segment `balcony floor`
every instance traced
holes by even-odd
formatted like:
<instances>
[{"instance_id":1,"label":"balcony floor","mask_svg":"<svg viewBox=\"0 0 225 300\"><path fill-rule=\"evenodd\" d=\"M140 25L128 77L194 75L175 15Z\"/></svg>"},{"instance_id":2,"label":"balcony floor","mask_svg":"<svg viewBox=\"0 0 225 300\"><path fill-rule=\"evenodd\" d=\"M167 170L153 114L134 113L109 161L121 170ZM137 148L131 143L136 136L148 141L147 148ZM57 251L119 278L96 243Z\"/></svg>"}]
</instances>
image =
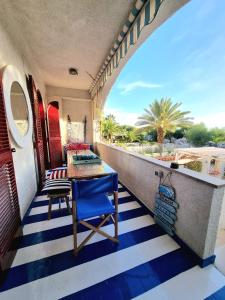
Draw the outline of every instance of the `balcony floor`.
<instances>
[{"instance_id":1,"label":"balcony floor","mask_svg":"<svg viewBox=\"0 0 225 300\"><path fill-rule=\"evenodd\" d=\"M120 243L117 245L97 234L93 237L77 257L73 257L72 250L73 249L71 218L66 209L58 210L57 203L53 207L52 219L48 222L47 217L48 202L45 196L39 196L34 199L23 221L23 237L19 239L18 251L4 283L1 287L0 299L57 299L61 298L72 299L130 299L136 297L140 299L180 299L225 299L225 277L212 265L202 269L197 265L194 256L185 248L181 247L158 226L154 222L148 211L128 190L120 185L119 196L119 223ZM80 241L87 234L87 230L80 225L79 234ZM109 223L103 228L109 233L113 233L113 225ZM92 219L92 224L96 224L100 220Z\"/></svg>"}]
</instances>

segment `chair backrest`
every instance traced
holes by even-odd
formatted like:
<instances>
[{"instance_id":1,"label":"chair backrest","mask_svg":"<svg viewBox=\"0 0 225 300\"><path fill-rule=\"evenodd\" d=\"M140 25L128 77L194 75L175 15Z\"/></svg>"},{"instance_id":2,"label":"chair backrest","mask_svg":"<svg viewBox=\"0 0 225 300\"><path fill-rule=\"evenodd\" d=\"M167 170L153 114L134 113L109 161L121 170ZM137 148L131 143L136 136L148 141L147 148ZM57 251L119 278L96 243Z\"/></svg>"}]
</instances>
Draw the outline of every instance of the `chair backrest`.
<instances>
[{"instance_id":1,"label":"chair backrest","mask_svg":"<svg viewBox=\"0 0 225 300\"><path fill-rule=\"evenodd\" d=\"M117 191L118 191L118 174L114 174L108 175L103 177L89 180L74 180L72 183L72 195L73 200L76 200L82 197L87 197L91 195L97 194L110 193Z\"/></svg>"}]
</instances>

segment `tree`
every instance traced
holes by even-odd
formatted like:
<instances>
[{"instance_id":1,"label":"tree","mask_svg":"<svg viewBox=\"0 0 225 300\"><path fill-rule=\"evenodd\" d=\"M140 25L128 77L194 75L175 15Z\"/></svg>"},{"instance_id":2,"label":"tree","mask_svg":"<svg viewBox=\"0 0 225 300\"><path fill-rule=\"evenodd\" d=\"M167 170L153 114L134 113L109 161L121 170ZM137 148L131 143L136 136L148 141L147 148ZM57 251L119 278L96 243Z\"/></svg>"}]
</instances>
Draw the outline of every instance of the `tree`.
<instances>
[{"instance_id":1,"label":"tree","mask_svg":"<svg viewBox=\"0 0 225 300\"><path fill-rule=\"evenodd\" d=\"M112 142L113 139L118 131L119 127L118 123L117 123L114 115L111 114L102 119L101 124L101 133L102 137L111 142Z\"/></svg>"},{"instance_id":2,"label":"tree","mask_svg":"<svg viewBox=\"0 0 225 300\"><path fill-rule=\"evenodd\" d=\"M185 133L185 128L179 128L181 129L177 129L173 134L173 137L177 139L180 139L184 137Z\"/></svg>"},{"instance_id":3,"label":"tree","mask_svg":"<svg viewBox=\"0 0 225 300\"><path fill-rule=\"evenodd\" d=\"M185 130L188 128L179 128L177 129L173 132L168 131L165 136L165 138L170 140L171 143L172 139L172 138L179 139L183 138L185 133Z\"/></svg>"},{"instance_id":4,"label":"tree","mask_svg":"<svg viewBox=\"0 0 225 300\"><path fill-rule=\"evenodd\" d=\"M143 140L142 134L137 132L135 127L130 125L119 125L118 128L118 132L115 137L115 138L117 141L127 143L138 142L141 140Z\"/></svg>"},{"instance_id":5,"label":"tree","mask_svg":"<svg viewBox=\"0 0 225 300\"><path fill-rule=\"evenodd\" d=\"M137 141L137 136L134 130L130 131L127 131L126 135L127 141L132 143L133 142Z\"/></svg>"},{"instance_id":6,"label":"tree","mask_svg":"<svg viewBox=\"0 0 225 300\"><path fill-rule=\"evenodd\" d=\"M149 130L146 132L147 131L143 131L143 129L139 129L144 135L145 139L151 142L157 142L157 131L154 129Z\"/></svg>"},{"instance_id":7,"label":"tree","mask_svg":"<svg viewBox=\"0 0 225 300\"><path fill-rule=\"evenodd\" d=\"M216 143L223 142L225 141L225 128L213 128L210 130L211 140Z\"/></svg>"},{"instance_id":8,"label":"tree","mask_svg":"<svg viewBox=\"0 0 225 300\"><path fill-rule=\"evenodd\" d=\"M183 111L179 110L181 103L177 103L173 104L171 99L166 99L162 98L160 101L156 100L151 104L150 104L148 109L144 109L146 113L138 118L140 120L135 124L138 126L142 126L141 128L155 129L157 132L157 142L162 144L165 136L167 132L174 132L177 128L181 128L185 127L188 128L192 124L191 120L192 118L186 116L191 112L187 111Z\"/></svg>"},{"instance_id":9,"label":"tree","mask_svg":"<svg viewBox=\"0 0 225 300\"><path fill-rule=\"evenodd\" d=\"M205 123L201 123L199 124L193 125L191 128L186 131L185 135L188 141L194 145L195 146L204 146L207 142L211 140L211 135L210 133L204 124Z\"/></svg>"}]
</instances>

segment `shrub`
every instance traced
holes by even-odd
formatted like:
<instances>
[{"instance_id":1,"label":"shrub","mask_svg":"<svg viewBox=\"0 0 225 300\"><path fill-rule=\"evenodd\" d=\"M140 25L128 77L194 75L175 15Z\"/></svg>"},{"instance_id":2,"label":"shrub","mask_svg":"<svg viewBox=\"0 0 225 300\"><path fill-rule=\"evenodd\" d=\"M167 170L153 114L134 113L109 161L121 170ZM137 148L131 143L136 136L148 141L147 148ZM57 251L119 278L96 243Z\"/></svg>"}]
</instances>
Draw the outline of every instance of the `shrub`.
<instances>
[{"instance_id":1,"label":"shrub","mask_svg":"<svg viewBox=\"0 0 225 300\"><path fill-rule=\"evenodd\" d=\"M211 134L203 123L201 123L193 126L189 129L186 131L185 135L188 141L194 145L195 146L204 146L207 142L211 140Z\"/></svg>"}]
</instances>

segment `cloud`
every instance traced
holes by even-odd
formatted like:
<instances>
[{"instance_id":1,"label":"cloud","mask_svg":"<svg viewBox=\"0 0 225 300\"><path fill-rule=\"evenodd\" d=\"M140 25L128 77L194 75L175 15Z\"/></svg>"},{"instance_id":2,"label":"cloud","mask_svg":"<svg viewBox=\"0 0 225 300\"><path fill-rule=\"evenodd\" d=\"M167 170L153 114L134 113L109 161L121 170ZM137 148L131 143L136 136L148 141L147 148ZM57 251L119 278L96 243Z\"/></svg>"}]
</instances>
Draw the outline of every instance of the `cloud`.
<instances>
[{"instance_id":1,"label":"cloud","mask_svg":"<svg viewBox=\"0 0 225 300\"><path fill-rule=\"evenodd\" d=\"M217 127L225 127L225 111L223 112L213 113L204 115L204 116L197 117L194 119L194 123L198 123L203 122L206 126L210 128Z\"/></svg>"},{"instance_id":2,"label":"cloud","mask_svg":"<svg viewBox=\"0 0 225 300\"><path fill-rule=\"evenodd\" d=\"M142 81L135 81L130 83L124 84L117 85L119 86L117 87L121 90L121 94L126 94L138 88L148 88L146 89L160 88L163 86L160 84L151 83Z\"/></svg>"},{"instance_id":3,"label":"cloud","mask_svg":"<svg viewBox=\"0 0 225 300\"><path fill-rule=\"evenodd\" d=\"M137 118L141 115L136 113L127 112L123 110L115 108L106 108L105 107L104 112L105 115L112 114L116 117L116 120L119 124L124 125L130 125L134 126L137 121Z\"/></svg>"}]
</instances>

